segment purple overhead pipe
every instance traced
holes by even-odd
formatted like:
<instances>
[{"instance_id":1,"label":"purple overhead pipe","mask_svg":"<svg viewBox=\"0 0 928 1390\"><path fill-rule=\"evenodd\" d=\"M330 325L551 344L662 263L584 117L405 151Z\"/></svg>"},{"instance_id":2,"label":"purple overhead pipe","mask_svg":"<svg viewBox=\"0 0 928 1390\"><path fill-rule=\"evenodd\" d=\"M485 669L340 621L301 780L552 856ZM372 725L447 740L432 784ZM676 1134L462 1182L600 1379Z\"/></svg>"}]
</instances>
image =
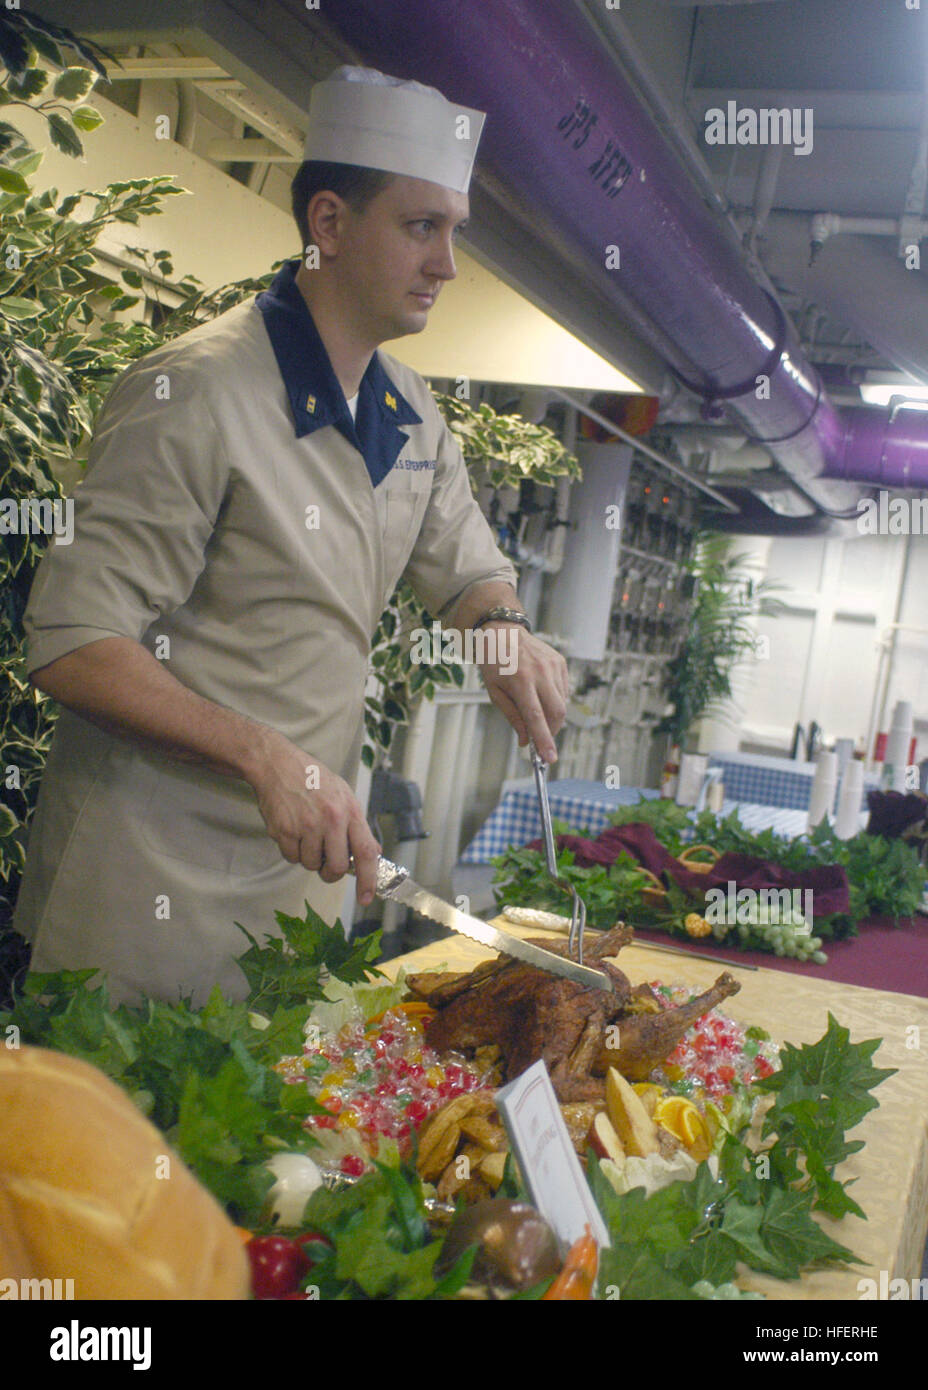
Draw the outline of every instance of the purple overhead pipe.
<instances>
[{"instance_id":1,"label":"purple overhead pipe","mask_svg":"<svg viewBox=\"0 0 928 1390\"><path fill-rule=\"evenodd\" d=\"M579 9L557 0L326 0L325 14L368 63L439 87L451 99L488 112L479 157L523 217L597 288L604 310L626 321L707 402L718 402L814 496L816 478L915 486L928 482L928 414L916 422L858 409L843 417L833 408L786 315L750 274L731 228L706 207L682 166L625 79L598 46Z\"/></svg>"},{"instance_id":2,"label":"purple overhead pipe","mask_svg":"<svg viewBox=\"0 0 928 1390\"><path fill-rule=\"evenodd\" d=\"M839 459L829 461L827 476L887 488L920 488L928 484L928 412L916 409L900 409L894 413L888 407L849 410L843 416L847 429L846 447Z\"/></svg>"}]
</instances>

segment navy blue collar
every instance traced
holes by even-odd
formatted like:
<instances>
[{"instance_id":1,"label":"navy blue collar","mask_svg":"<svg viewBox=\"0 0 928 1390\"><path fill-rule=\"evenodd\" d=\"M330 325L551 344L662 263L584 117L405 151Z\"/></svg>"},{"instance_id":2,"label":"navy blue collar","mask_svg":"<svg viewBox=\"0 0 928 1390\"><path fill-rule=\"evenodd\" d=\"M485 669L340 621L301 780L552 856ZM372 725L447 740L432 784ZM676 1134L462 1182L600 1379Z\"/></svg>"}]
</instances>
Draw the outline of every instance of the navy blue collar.
<instances>
[{"instance_id":1,"label":"navy blue collar","mask_svg":"<svg viewBox=\"0 0 928 1390\"><path fill-rule=\"evenodd\" d=\"M289 398L297 438L333 424L363 456L374 487L390 472L409 436L397 427L422 421L385 372L375 350L360 385L355 421L352 416L312 316L295 280L299 260L286 263L267 290L258 295L255 302L261 312Z\"/></svg>"}]
</instances>

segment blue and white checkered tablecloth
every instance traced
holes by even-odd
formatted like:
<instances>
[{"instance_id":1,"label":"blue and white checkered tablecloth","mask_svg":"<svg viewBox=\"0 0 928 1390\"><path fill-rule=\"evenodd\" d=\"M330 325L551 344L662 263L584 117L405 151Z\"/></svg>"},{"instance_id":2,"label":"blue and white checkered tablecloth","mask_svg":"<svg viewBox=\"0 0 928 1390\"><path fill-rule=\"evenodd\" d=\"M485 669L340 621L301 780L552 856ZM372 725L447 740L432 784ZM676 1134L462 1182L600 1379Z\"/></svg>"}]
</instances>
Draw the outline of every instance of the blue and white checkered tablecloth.
<instances>
[{"instance_id":1,"label":"blue and white checkered tablecloth","mask_svg":"<svg viewBox=\"0 0 928 1390\"><path fill-rule=\"evenodd\" d=\"M721 816L725 817L735 810L744 828L755 833L770 829L787 838L794 838L805 833L808 827L808 809L794 809L727 799L723 802Z\"/></svg>"},{"instance_id":2,"label":"blue and white checkered tablecloth","mask_svg":"<svg viewBox=\"0 0 928 1390\"><path fill-rule=\"evenodd\" d=\"M518 848L542 836L542 826L533 778L506 783L500 803L461 856L462 864L485 864L510 848ZM639 800L657 798L658 792L652 789L626 788L611 790L599 783L577 779L549 782L548 790L552 819L565 821L573 829L594 837L608 825L611 813L619 807L637 804ZM751 803L726 799L721 810L724 817L736 810L744 828L755 832L770 829L791 839L806 832L808 817L807 810ZM867 818L862 817L861 829Z\"/></svg>"},{"instance_id":3,"label":"blue and white checkered tablecloth","mask_svg":"<svg viewBox=\"0 0 928 1390\"><path fill-rule=\"evenodd\" d=\"M708 754L709 766L722 768L722 781L728 798L735 802L807 810L816 768L814 763L799 762L785 758L733 752ZM867 792L878 787L880 778L873 774L865 774L861 806L866 811Z\"/></svg>"},{"instance_id":4,"label":"blue and white checkered tablecloth","mask_svg":"<svg viewBox=\"0 0 928 1390\"><path fill-rule=\"evenodd\" d=\"M534 779L528 778L506 783L500 803L462 855L461 862L467 864L487 863L510 847L519 847L541 836L542 826ZM611 813L619 807L636 804L640 800L658 797L658 791L633 788L608 789L601 783L579 779L563 779L548 783L548 797L552 819L566 821L573 829L595 835L608 825Z\"/></svg>"}]
</instances>

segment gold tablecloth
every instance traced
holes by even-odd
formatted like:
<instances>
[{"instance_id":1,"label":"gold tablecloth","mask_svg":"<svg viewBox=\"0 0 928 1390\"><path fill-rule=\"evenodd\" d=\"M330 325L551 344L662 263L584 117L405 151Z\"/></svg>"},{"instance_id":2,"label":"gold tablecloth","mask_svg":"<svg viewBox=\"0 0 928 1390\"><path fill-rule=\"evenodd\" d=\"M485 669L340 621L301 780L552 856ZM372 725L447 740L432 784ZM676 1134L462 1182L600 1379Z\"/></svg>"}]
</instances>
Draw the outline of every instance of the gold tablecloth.
<instances>
[{"instance_id":1,"label":"gold tablecloth","mask_svg":"<svg viewBox=\"0 0 928 1390\"><path fill-rule=\"evenodd\" d=\"M852 1043L877 1037L883 1040L872 1061L878 1067L896 1067L898 1072L875 1090L880 1105L851 1133L866 1145L843 1164L837 1176L857 1179L850 1193L868 1216L866 1221L850 1214L839 1221L817 1216L829 1234L859 1257L866 1265L810 1272L799 1281L779 1281L744 1269L740 1284L775 1299L860 1299L860 1279L901 1278L908 1280L919 1278L928 1225L928 999L840 984L769 970L752 971L735 967L732 972L742 985L740 993L724 1002L721 1009L735 1020L764 1027L777 1042L813 1043L826 1031L829 1010L850 1032ZM632 982L659 980L708 987L722 970L717 964L634 945L622 950L619 963ZM393 978L401 966L409 973L431 969L469 970L492 953L463 937L454 935L384 964L383 970ZM521 929L500 919L497 924L513 934L542 937L557 934Z\"/></svg>"}]
</instances>

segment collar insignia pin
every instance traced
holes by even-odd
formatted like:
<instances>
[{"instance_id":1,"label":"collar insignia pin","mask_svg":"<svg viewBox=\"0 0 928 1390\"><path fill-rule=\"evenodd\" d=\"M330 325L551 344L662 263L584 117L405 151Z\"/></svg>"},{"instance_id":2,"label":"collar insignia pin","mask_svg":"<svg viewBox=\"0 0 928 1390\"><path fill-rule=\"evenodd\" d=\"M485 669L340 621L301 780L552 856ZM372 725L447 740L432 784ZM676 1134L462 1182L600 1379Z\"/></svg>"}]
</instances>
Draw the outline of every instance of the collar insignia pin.
<instances>
[{"instance_id":1,"label":"collar insignia pin","mask_svg":"<svg viewBox=\"0 0 928 1390\"><path fill-rule=\"evenodd\" d=\"M316 397L311 394L307 396L305 407L307 413L314 414L316 407Z\"/></svg>"},{"instance_id":2,"label":"collar insignia pin","mask_svg":"<svg viewBox=\"0 0 928 1390\"><path fill-rule=\"evenodd\" d=\"M390 392L385 392L385 402L395 413L397 409L397 402L395 397Z\"/></svg>"}]
</instances>

